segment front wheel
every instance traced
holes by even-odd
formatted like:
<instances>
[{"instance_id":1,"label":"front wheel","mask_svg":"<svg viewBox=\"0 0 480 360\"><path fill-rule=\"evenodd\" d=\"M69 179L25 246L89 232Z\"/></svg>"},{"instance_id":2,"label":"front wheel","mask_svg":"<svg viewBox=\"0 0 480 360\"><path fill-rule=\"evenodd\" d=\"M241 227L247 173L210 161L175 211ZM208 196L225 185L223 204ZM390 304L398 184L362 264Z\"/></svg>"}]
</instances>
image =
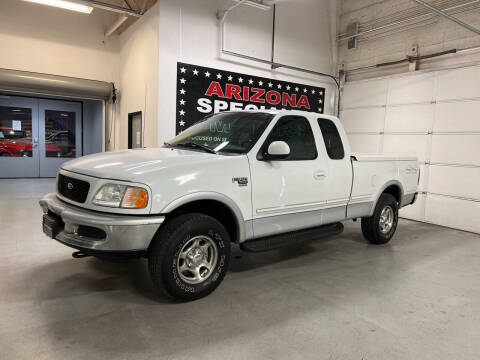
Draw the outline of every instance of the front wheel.
<instances>
[{"instance_id":1,"label":"front wheel","mask_svg":"<svg viewBox=\"0 0 480 360\"><path fill-rule=\"evenodd\" d=\"M366 217L362 218L361 227L362 225L362 232L364 236L370 243L377 244L384 244L390 241L396 230L398 219L398 204L395 198L390 194L383 193L377 202L373 215L370 217Z\"/></svg>"},{"instance_id":2,"label":"front wheel","mask_svg":"<svg viewBox=\"0 0 480 360\"><path fill-rule=\"evenodd\" d=\"M201 214L182 214L164 224L154 238L150 247L148 256L150 277L156 287L161 290L165 290L171 296L182 301L196 300L209 294L221 283L227 271L230 257L230 237L224 226L214 218Z\"/></svg>"}]
</instances>

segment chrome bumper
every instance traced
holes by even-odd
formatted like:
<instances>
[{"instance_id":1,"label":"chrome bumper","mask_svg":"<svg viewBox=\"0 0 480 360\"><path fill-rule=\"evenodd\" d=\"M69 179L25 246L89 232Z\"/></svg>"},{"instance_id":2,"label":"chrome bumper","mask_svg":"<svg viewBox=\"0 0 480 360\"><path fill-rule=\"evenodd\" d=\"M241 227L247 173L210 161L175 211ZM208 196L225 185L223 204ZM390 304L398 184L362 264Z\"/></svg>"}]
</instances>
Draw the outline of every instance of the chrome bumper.
<instances>
[{"instance_id":1,"label":"chrome bumper","mask_svg":"<svg viewBox=\"0 0 480 360\"><path fill-rule=\"evenodd\" d=\"M52 213L60 217L64 223L64 228L56 235L55 239L74 248L81 249L94 250L110 252L141 251L147 250L152 239L158 229L165 219L165 216L135 216L108 214L104 214L75 207L64 202L58 199L55 193L51 193L44 196L39 203L45 213ZM78 234L79 226L86 226L105 231L105 238L95 238L83 236Z\"/></svg>"}]
</instances>

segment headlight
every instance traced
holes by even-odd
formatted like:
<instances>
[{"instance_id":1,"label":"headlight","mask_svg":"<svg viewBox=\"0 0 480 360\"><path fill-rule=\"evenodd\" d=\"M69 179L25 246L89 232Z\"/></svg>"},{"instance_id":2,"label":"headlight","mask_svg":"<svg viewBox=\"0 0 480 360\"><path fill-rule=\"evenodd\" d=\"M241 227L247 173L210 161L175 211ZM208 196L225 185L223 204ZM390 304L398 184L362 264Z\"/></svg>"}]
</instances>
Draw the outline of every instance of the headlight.
<instances>
[{"instance_id":1,"label":"headlight","mask_svg":"<svg viewBox=\"0 0 480 360\"><path fill-rule=\"evenodd\" d=\"M146 207L148 202L148 194L146 189L138 187L127 186L118 184L104 184L96 194L93 200L93 203L100 206L115 207L140 209Z\"/></svg>"}]
</instances>

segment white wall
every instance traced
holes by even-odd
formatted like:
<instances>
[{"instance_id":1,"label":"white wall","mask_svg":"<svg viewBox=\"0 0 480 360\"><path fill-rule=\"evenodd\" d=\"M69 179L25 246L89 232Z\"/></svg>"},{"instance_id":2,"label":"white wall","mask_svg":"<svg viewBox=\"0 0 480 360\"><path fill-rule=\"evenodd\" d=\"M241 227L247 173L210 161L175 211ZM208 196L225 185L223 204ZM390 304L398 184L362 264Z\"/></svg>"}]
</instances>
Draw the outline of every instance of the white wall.
<instances>
[{"instance_id":1,"label":"white wall","mask_svg":"<svg viewBox=\"0 0 480 360\"><path fill-rule=\"evenodd\" d=\"M106 16L95 9L90 15L68 11L52 7L15 0L1 0L0 11L0 68L20 70L106 81L111 82L115 80L119 57L116 37L104 38L105 22L112 21L116 15Z\"/></svg>"},{"instance_id":2,"label":"white wall","mask_svg":"<svg viewBox=\"0 0 480 360\"><path fill-rule=\"evenodd\" d=\"M218 0L159 0L159 63L158 84L159 88L158 113L158 140L160 144L175 135L176 83L176 65L178 61L289 81L293 81L327 88L327 101L325 112L329 114L333 113L335 89L334 85L326 79L295 72L279 69L272 71L268 66L234 57L220 56L220 35L218 21L215 15L218 10L223 10L232 5L234 1ZM336 52L332 42L335 27L336 11L335 0L298 0L281 2L277 5L275 45L275 61L278 62L328 73L334 73ZM272 26L272 11L264 11L246 6L240 6L232 11L226 22L226 49L232 51L270 60Z\"/></svg>"},{"instance_id":3,"label":"white wall","mask_svg":"<svg viewBox=\"0 0 480 360\"><path fill-rule=\"evenodd\" d=\"M362 31L427 13L426 17L374 32L360 37L356 49L347 49L347 41L339 41L339 63L345 65L346 70L402 59L406 57L413 45L418 45L418 55L425 55L452 49L460 49L469 47L480 46L479 36L455 23L440 16L430 15L430 11L410 0L341 0L339 7L339 34L346 34L347 26L351 23L358 22ZM420 69L432 68L476 61L480 61L480 52L461 55L450 55L426 61L419 62ZM460 13L450 13L461 20L475 27L480 29L480 4L476 3ZM376 77L390 73L408 72L408 62L402 65L374 70L372 74L366 73L362 75L352 73L352 78L359 79L369 77ZM444 8L469 2L470 1L426 1L438 7Z\"/></svg>"},{"instance_id":4,"label":"white wall","mask_svg":"<svg viewBox=\"0 0 480 360\"><path fill-rule=\"evenodd\" d=\"M119 44L120 48L119 57L119 79L118 83L119 95L116 107L115 134L115 141L114 148L128 148L128 114L142 110L142 118L144 129L144 146L150 147L157 145L157 122L158 80L158 31L159 9L158 4L153 7L141 18L120 35Z\"/></svg>"},{"instance_id":5,"label":"white wall","mask_svg":"<svg viewBox=\"0 0 480 360\"><path fill-rule=\"evenodd\" d=\"M414 205L403 208L400 213L404 217L474 232L480 233L480 165L480 127L478 119L480 108L480 66L472 66L374 79L347 83L344 89L340 119L344 125L351 143L352 151L359 152L418 156L421 174L419 190L421 193Z\"/></svg>"}]
</instances>

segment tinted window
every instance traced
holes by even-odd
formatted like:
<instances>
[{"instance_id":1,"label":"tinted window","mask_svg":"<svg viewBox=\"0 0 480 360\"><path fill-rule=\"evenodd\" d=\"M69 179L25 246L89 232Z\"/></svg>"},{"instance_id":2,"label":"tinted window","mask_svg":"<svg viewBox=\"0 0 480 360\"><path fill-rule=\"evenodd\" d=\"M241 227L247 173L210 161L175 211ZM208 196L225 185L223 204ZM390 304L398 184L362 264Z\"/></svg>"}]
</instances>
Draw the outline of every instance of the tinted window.
<instances>
[{"instance_id":1,"label":"tinted window","mask_svg":"<svg viewBox=\"0 0 480 360\"><path fill-rule=\"evenodd\" d=\"M330 119L319 118L318 121L322 134L326 148L328 156L332 159L344 159L344 150L340 135L339 136L338 130L334 123Z\"/></svg>"},{"instance_id":2,"label":"tinted window","mask_svg":"<svg viewBox=\"0 0 480 360\"><path fill-rule=\"evenodd\" d=\"M309 122L304 117L298 116L283 116L276 124L272 130L260 153L263 154L267 151L269 144L275 141L284 141L290 146L290 156L284 160L312 160L317 157L317 153L313 134Z\"/></svg>"}]
</instances>

